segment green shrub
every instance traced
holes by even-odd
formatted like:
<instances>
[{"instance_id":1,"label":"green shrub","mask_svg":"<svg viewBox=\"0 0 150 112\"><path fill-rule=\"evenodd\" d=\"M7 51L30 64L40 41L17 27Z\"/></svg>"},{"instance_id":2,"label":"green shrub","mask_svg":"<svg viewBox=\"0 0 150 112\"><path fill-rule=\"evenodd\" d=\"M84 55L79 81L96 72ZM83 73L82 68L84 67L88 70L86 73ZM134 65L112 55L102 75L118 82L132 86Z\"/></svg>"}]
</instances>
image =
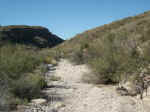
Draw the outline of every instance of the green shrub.
<instances>
[{"instance_id":1,"label":"green shrub","mask_svg":"<svg viewBox=\"0 0 150 112\"><path fill-rule=\"evenodd\" d=\"M7 89L6 90L7 86L6 85L2 85L2 83L0 85L0 111L4 112L5 111L9 111L9 106L7 106L11 103L9 101L11 97L10 98L9 93ZM1 82L3 81L0 81Z\"/></svg>"},{"instance_id":2,"label":"green shrub","mask_svg":"<svg viewBox=\"0 0 150 112\"><path fill-rule=\"evenodd\" d=\"M42 76L45 71L45 69L39 66L43 63L43 56L38 53L40 52L36 52L33 50L27 50L25 46L17 45L6 45L0 47L0 88L5 88L6 91L1 91L0 89L0 95L5 93L5 97L1 97L4 101L6 105L14 105L19 103L16 103L20 100L21 100L22 104L25 100L30 100L30 99L38 96L39 94L40 96L40 90L47 85L46 84L46 83L43 76ZM38 73L34 71L36 71L36 69L39 69ZM15 99L13 100L8 100L6 99ZM4 104L0 104L1 107ZM19 100L15 100L18 98Z\"/></svg>"},{"instance_id":3,"label":"green shrub","mask_svg":"<svg viewBox=\"0 0 150 112\"><path fill-rule=\"evenodd\" d=\"M24 49L18 46L19 47L5 46L7 47L2 47L0 50L0 73L3 74L7 74L8 77L11 78L15 79L20 77L22 74L23 73L28 73L33 71L42 61L41 57L37 57L39 56L33 52L29 51L27 51Z\"/></svg>"},{"instance_id":4,"label":"green shrub","mask_svg":"<svg viewBox=\"0 0 150 112\"><path fill-rule=\"evenodd\" d=\"M42 76L34 74L29 74L31 75L27 75L22 77L14 82L12 82L11 87L11 91L15 96L20 98L22 99L26 99L30 100L32 98L39 96L40 94L41 89L45 86L46 83L45 82L44 78Z\"/></svg>"},{"instance_id":5,"label":"green shrub","mask_svg":"<svg viewBox=\"0 0 150 112\"><path fill-rule=\"evenodd\" d=\"M44 61L46 64L50 64L57 65L57 62L54 58L49 56L50 57L46 57L44 60Z\"/></svg>"},{"instance_id":6,"label":"green shrub","mask_svg":"<svg viewBox=\"0 0 150 112\"><path fill-rule=\"evenodd\" d=\"M122 38L120 35L119 37L114 34L109 34L108 36L101 40L101 43L98 43L94 45L94 49L95 48L100 48L97 54L96 51L94 56L92 56L94 54L88 54L90 55L95 58L89 60L89 64L93 70L95 74L95 76L99 79L99 83L117 83L123 79L121 78L125 78L127 74L134 72L138 69L138 62L139 55L136 50L137 49L129 48L128 48L130 43L126 42L127 38L122 39ZM90 51L89 51L89 53L94 53ZM90 48L91 51L93 48ZM125 45L126 44L128 45Z\"/></svg>"},{"instance_id":7,"label":"green shrub","mask_svg":"<svg viewBox=\"0 0 150 112\"><path fill-rule=\"evenodd\" d=\"M84 59L83 52L81 49L79 50L74 51L74 54L70 57L69 57L71 61L75 63L76 64L83 64L84 63Z\"/></svg>"}]
</instances>

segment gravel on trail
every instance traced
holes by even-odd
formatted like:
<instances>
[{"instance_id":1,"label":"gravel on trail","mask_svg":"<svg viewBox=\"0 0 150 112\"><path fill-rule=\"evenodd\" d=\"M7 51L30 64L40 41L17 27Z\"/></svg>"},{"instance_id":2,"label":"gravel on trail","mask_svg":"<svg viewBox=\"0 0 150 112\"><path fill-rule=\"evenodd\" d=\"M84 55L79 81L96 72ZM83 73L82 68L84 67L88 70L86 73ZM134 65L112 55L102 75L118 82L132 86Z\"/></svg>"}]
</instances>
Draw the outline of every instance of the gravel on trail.
<instances>
[{"instance_id":1,"label":"gravel on trail","mask_svg":"<svg viewBox=\"0 0 150 112\"><path fill-rule=\"evenodd\" d=\"M49 88L45 89L43 92L47 94L48 98L49 108L48 106L47 111L42 111L45 112L150 112L150 103L150 98L145 100L145 101L149 102L149 103L145 103L145 102L140 100L139 98L127 96L121 96L117 94L115 90L116 86L96 86L96 85L83 82L82 80L83 74L85 78L87 73L92 75L92 73L89 68L85 65L75 65L70 62L71 61L65 60L61 60L55 68L54 72L49 72L49 74L47 74L47 79L53 76L55 77L59 77L59 80L51 81L48 82L48 84Z\"/></svg>"}]
</instances>

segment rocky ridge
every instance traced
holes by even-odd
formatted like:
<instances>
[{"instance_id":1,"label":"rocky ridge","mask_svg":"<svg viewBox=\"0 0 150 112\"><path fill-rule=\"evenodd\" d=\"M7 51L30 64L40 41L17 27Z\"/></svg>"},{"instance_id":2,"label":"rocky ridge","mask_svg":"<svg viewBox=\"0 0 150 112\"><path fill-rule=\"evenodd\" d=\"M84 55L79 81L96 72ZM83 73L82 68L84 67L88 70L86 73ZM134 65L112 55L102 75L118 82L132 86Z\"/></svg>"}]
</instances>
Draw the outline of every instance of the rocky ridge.
<instances>
[{"instance_id":1,"label":"rocky ridge","mask_svg":"<svg viewBox=\"0 0 150 112\"><path fill-rule=\"evenodd\" d=\"M49 31L47 28L39 26L34 26L18 25L13 25L9 26L1 26L0 29L0 44L2 44L6 42L9 42L15 44L20 44L29 45L41 48L52 47L63 42L64 40L59 37L55 35L50 32Z\"/></svg>"}]
</instances>

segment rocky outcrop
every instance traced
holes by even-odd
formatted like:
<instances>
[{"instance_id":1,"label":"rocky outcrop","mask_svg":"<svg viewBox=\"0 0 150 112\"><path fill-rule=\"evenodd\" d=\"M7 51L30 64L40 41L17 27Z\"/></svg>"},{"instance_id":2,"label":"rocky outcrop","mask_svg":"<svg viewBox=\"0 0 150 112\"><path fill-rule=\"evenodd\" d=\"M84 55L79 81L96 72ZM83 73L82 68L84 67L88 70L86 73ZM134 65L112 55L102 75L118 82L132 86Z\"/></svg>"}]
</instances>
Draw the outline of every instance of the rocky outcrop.
<instances>
[{"instance_id":1,"label":"rocky outcrop","mask_svg":"<svg viewBox=\"0 0 150 112\"><path fill-rule=\"evenodd\" d=\"M33 26L17 25L14 25L10 26L4 26L0 27L0 43L10 42L13 43L17 44L16 43L28 45L39 47L39 48L52 47L63 42L63 40L57 36L51 33L47 28L39 26Z\"/></svg>"}]
</instances>

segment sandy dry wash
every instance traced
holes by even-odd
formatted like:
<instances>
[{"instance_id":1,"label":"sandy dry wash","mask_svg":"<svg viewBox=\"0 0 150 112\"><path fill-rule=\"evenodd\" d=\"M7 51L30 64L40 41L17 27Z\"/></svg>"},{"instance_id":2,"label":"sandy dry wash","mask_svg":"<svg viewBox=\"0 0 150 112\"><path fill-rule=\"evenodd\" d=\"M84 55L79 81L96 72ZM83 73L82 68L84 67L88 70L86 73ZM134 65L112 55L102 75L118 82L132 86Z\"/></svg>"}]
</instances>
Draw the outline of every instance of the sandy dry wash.
<instances>
[{"instance_id":1,"label":"sandy dry wash","mask_svg":"<svg viewBox=\"0 0 150 112\"><path fill-rule=\"evenodd\" d=\"M54 98L49 102L52 108L54 108L59 112L149 112L150 108L150 102L149 98L145 98L143 102L138 98L127 96L121 96L117 94L115 90L116 86L104 86L100 85L98 86L82 82L82 79L81 81L83 75L86 74L90 73L90 71L86 65L74 65L68 61L66 60L61 60L59 64L53 72L49 74L49 78L53 75L61 78L60 80L51 82L48 84L53 87L47 89L45 92L50 96L48 97Z\"/></svg>"}]
</instances>

